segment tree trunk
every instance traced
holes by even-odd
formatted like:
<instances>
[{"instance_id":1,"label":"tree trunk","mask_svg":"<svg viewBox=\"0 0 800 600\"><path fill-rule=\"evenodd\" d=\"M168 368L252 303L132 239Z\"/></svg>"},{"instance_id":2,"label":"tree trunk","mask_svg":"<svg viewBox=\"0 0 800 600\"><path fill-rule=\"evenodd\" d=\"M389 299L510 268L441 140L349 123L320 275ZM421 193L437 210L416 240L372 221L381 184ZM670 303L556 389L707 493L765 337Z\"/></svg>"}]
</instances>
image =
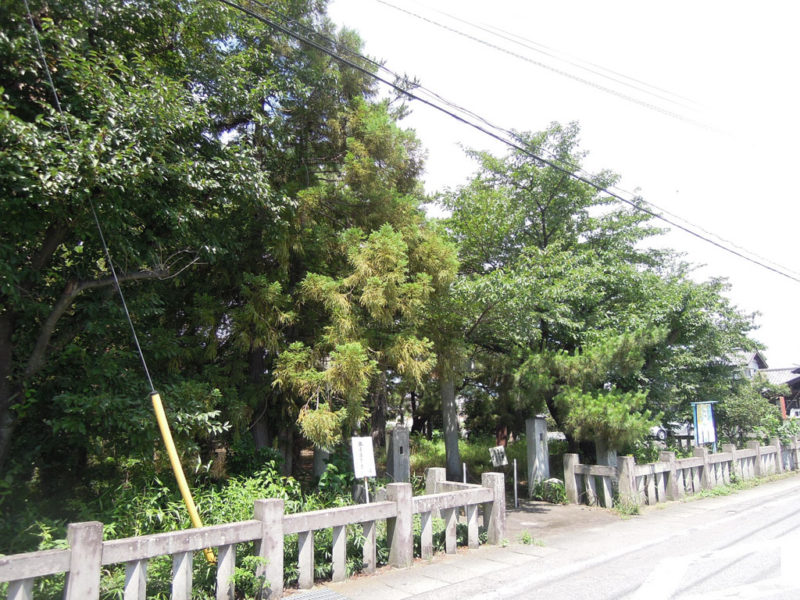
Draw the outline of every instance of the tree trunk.
<instances>
[{"instance_id":1,"label":"tree trunk","mask_svg":"<svg viewBox=\"0 0 800 600\"><path fill-rule=\"evenodd\" d=\"M506 447L508 440L508 430L506 425L498 425L496 428L496 446L501 446Z\"/></svg>"},{"instance_id":2,"label":"tree trunk","mask_svg":"<svg viewBox=\"0 0 800 600\"><path fill-rule=\"evenodd\" d=\"M461 481L461 463L460 454L458 446L459 436L458 411L455 396L455 387L452 379L448 379L440 382L440 386L446 455L446 465L447 479L453 481Z\"/></svg>"},{"instance_id":3,"label":"tree trunk","mask_svg":"<svg viewBox=\"0 0 800 600\"><path fill-rule=\"evenodd\" d=\"M15 421L11 408L13 391L12 376L12 336L14 325L13 314L7 313L0 315L0 472L1 472L10 447Z\"/></svg>"},{"instance_id":4,"label":"tree trunk","mask_svg":"<svg viewBox=\"0 0 800 600\"><path fill-rule=\"evenodd\" d=\"M385 371L382 371L380 375L375 381L372 386L372 390L370 394L372 400L371 433L374 447L385 447L387 410L388 406L387 389L387 385Z\"/></svg>"}]
</instances>

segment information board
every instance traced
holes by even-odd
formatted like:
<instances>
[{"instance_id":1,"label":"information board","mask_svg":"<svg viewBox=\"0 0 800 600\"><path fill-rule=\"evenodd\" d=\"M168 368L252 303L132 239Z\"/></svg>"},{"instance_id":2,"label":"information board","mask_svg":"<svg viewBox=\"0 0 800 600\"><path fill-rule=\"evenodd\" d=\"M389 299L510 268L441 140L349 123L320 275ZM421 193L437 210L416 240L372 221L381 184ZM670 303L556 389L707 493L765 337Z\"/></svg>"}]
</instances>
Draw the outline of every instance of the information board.
<instances>
[{"instance_id":1,"label":"information board","mask_svg":"<svg viewBox=\"0 0 800 600\"><path fill-rule=\"evenodd\" d=\"M376 476L376 472L372 442L372 437L352 437L351 441L354 467L355 477L359 479Z\"/></svg>"}]
</instances>

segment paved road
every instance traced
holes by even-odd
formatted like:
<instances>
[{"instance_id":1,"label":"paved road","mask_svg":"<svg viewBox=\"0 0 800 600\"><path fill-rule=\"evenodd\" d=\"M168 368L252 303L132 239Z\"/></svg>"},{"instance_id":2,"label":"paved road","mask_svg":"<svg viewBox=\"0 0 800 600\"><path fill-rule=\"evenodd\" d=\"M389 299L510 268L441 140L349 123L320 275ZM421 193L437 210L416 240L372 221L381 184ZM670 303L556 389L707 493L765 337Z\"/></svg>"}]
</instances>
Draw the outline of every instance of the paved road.
<instances>
[{"instance_id":1,"label":"paved road","mask_svg":"<svg viewBox=\"0 0 800 600\"><path fill-rule=\"evenodd\" d=\"M666 600L672 598L714 600L721 598L787 600L800 598L800 476L795 476L729 496L662 505L645 510L643 515L624 520L606 516L588 520L578 527L532 528L535 538L544 540L543 546L514 543L505 548L485 546L479 550L434 558L432 563L420 563L407 570L390 570L375 576L357 578L316 590L313 595L320 599L381 600L418 600L531 598ZM522 516L523 522L536 526L536 514Z\"/></svg>"}]
</instances>

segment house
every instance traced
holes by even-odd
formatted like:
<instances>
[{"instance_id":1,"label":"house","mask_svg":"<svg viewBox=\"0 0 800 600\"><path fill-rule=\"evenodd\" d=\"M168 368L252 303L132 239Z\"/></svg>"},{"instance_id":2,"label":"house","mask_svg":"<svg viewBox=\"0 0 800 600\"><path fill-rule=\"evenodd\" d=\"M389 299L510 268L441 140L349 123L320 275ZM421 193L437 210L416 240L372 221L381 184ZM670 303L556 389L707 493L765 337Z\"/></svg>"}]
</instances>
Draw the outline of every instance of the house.
<instances>
[{"instance_id":1,"label":"house","mask_svg":"<svg viewBox=\"0 0 800 600\"><path fill-rule=\"evenodd\" d=\"M800 409L800 367L796 366L787 368L762 369L758 371L769 383L775 385L784 384L788 386L790 390L789 394L785 399L786 412L792 409Z\"/></svg>"}]
</instances>

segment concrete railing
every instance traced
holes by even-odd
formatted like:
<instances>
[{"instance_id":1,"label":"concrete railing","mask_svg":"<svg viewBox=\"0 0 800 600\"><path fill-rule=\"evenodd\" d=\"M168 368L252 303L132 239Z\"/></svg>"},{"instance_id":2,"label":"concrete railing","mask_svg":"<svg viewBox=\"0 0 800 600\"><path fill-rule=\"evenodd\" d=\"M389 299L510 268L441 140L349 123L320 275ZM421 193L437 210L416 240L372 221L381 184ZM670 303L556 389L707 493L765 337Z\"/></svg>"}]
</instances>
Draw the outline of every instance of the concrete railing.
<instances>
[{"instance_id":1,"label":"concrete railing","mask_svg":"<svg viewBox=\"0 0 800 600\"><path fill-rule=\"evenodd\" d=\"M314 583L314 530L332 529L332 580L337 581L346 578L346 527L360 524L364 534L363 571L369 573L376 569L376 523L386 520L389 565L401 568L411 566L414 553L413 514L420 514L422 524L421 555L426 558L433 556L432 516L441 510L446 522L446 552L456 552L456 509L465 507L469 548L478 546L477 506L483 505L483 520L490 544L499 544L503 540L505 521L505 495L503 473L483 473L481 486L444 482L440 474L445 469L429 469L425 489L435 492L413 498L410 483L393 483L386 487L386 501L294 514L284 514L284 501L280 499L256 500L253 520L173 532L107 541L103 541L103 525L98 522L69 524L67 534L69 549L0 556L0 583L9 582L7 597L11 600L32 600L35 578L66 572L64 599L69 600L99 599L102 568L108 565L125 564L124 600L143 600L146 596L147 564L150 558L172 556L172 600L190 600L192 596L192 566L194 553L209 548L217 548L216 596L218 600L233 600L236 596L233 577L238 543L255 542L255 553L264 560L255 573L265 581L262 598L280 598L284 588L284 536L298 534L298 586L309 589Z\"/></svg>"},{"instance_id":2,"label":"concrete railing","mask_svg":"<svg viewBox=\"0 0 800 600\"><path fill-rule=\"evenodd\" d=\"M730 483L733 477L740 480L756 478L791 470L800 470L800 445L796 437L787 445L783 447L778 439L772 439L770 445L762 446L758 441L750 441L746 449L738 449L732 444L722 445L722 452L711 454L706 447L695 447L693 457L677 459L674 452L666 451L660 453L658 462L638 466L632 456L619 457L616 467L580 464L578 454L564 454L565 487L568 501L572 503L601 504L606 507L612 507L614 500L633 505L652 504L669 500L676 500L701 491Z\"/></svg>"}]
</instances>

